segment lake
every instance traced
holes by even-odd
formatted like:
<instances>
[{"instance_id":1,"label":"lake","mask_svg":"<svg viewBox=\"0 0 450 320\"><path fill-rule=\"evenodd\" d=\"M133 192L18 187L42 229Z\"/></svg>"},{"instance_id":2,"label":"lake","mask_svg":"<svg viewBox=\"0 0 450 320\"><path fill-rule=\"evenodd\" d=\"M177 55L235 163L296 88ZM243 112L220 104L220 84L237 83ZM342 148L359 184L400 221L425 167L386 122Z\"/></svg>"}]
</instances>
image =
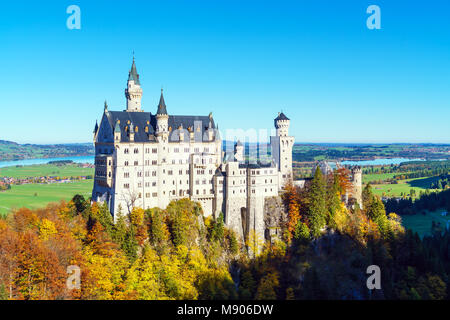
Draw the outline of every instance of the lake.
<instances>
[{"instance_id":1,"label":"lake","mask_svg":"<svg viewBox=\"0 0 450 320\"><path fill-rule=\"evenodd\" d=\"M45 164L51 161L71 160L76 163L89 163L93 164L94 162L94 156L75 156L73 157L66 157L50 158L28 159L23 160L7 161L0 161L0 168L2 167L15 166L19 165L26 166L40 164Z\"/></svg>"},{"instance_id":2,"label":"lake","mask_svg":"<svg viewBox=\"0 0 450 320\"><path fill-rule=\"evenodd\" d=\"M45 164L50 161L71 160L76 163L94 163L94 156L75 156L73 157L45 158L33 159L20 160L12 161L0 161L0 168L3 167L20 165L27 166L25 165ZM382 158L373 160L349 161L343 161L339 163L342 165L356 165L360 166L381 165L389 165L393 164L395 165L399 164L403 162L418 161L426 161L422 159L394 158Z\"/></svg>"}]
</instances>

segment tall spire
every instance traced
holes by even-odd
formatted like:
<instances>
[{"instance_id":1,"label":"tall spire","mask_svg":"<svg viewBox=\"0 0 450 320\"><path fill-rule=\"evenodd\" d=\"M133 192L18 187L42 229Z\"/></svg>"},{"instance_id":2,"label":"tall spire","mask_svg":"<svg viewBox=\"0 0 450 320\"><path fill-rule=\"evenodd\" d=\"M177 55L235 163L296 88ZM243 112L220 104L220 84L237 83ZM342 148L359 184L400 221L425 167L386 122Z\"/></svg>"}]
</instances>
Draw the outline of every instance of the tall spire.
<instances>
[{"instance_id":1,"label":"tall spire","mask_svg":"<svg viewBox=\"0 0 450 320\"><path fill-rule=\"evenodd\" d=\"M136 83L134 84L140 85L139 77L139 73L138 75L135 63L134 52L133 54L133 60L130 72L129 71L129 76L128 81L132 80Z\"/></svg>"},{"instance_id":2,"label":"tall spire","mask_svg":"<svg viewBox=\"0 0 450 320\"><path fill-rule=\"evenodd\" d=\"M125 111L132 112L142 112L141 106L142 90L140 84L139 75L137 72L134 56L133 55L133 60L127 83L127 87L125 90L125 96L127 100L127 110Z\"/></svg>"},{"instance_id":3,"label":"tall spire","mask_svg":"<svg viewBox=\"0 0 450 320\"><path fill-rule=\"evenodd\" d=\"M161 93L160 100L158 105L157 114L163 115L167 115L167 112L165 103L163 95L163 90L161 87Z\"/></svg>"}]
</instances>

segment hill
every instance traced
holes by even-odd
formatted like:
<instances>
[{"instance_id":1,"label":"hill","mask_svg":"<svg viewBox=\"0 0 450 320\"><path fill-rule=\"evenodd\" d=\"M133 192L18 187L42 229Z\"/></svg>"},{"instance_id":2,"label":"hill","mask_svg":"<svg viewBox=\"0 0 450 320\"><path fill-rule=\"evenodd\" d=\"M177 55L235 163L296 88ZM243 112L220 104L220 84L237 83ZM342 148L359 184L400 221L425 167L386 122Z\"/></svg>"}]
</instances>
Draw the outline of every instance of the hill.
<instances>
[{"instance_id":1,"label":"hill","mask_svg":"<svg viewBox=\"0 0 450 320\"><path fill-rule=\"evenodd\" d=\"M22 160L24 159L45 158L62 157L73 156L81 156L94 155L94 146L90 143L66 144L51 144L47 145L31 144L20 144L10 141L0 140L0 161Z\"/></svg>"}]
</instances>

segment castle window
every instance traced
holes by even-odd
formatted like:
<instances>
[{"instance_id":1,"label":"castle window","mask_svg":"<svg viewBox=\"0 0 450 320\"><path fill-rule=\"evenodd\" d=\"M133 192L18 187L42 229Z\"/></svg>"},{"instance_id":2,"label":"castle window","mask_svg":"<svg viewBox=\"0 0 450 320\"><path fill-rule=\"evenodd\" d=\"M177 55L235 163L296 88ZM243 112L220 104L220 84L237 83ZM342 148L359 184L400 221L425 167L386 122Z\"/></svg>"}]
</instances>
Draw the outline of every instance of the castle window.
<instances>
[{"instance_id":1,"label":"castle window","mask_svg":"<svg viewBox=\"0 0 450 320\"><path fill-rule=\"evenodd\" d=\"M140 192L138 196L140 198L142 198L142 194Z\"/></svg>"},{"instance_id":2,"label":"castle window","mask_svg":"<svg viewBox=\"0 0 450 320\"><path fill-rule=\"evenodd\" d=\"M137 148L134 149L134 154L138 154L139 153L139 149Z\"/></svg>"},{"instance_id":3,"label":"castle window","mask_svg":"<svg viewBox=\"0 0 450 320\"><path fill-rule=\"evenodd\" d=\"M189 148L184 148L184 152L189 153Z\"/></svg>"},{"instance_id":4,"label":"castle window","mask_svg":"<svg viewBox=\"0 0 450 320\"><path fill-rule=\"evenodd\" d=\"M142 177L142 172L140 171L138 172L137 173L137 177Z\"/></svg>"},{"instance_id":5,"label":"castle window","mask_svg":"<svg viewBox=\"0 0 450 320\"><path fill-rule=\"evenodd\" d=\"M138 188L142 188L142 183L140 181L138 184Z\"/></svg>"},{"instance_id":6,"label":"castle window","mask_svg":"<svg viewBox=\"0 0 450 320\"><path fill-rule=\"evenodd\" d=\"M174 152L177 153L179 152L179 148L174 148Z\"/></svg>"},{"instance_id":7,"label":"castle window","mask_svg":"<svg viewBox=\"0 0 450 320\"><path fill-rule=\"evenodd\" d=\"M145 182L145 186L146 188L150 187L150 183L149 182Z\"/></svg>"},{"instance_id":8,"label":"castle window","mask_svg":"<svg viewBox=\"0 0 450 320\"><path fill-rule=\"evenodd\" d=\"M156 182L152 182L152 186L155 187L156 187Z\"/></svg>"},{"instance_id":9,"label":"castle window","mask_svg":"<svg viewBox=\"0 0 450 320\"><path fill-rule=\"evenodd\" d=\"M157 165L157 160L152 160L152 165Z\"/></svg>"},{"instance_id":10,"label":"castle window","mask_svg":"<svg viewBox=\"0 0 450 320\"><path fill-rule=\"evenodd\" d=\"M129 178L129 173L127 172L124 173L124 178Z\"/></svg>"},{"instance_id":11,"label":"castle window","mask_svg":"<svg viewBox=\"0 0 450 320\"><path fill-rule=\"evenodd\" d=\"M155 192L156 193L152 193L153 198L154 197L157 197L157 193Z\"/></svg>"},{"instance_id":12,"label":"castle window","mask_svg":"<svg viewBox=\"0 0 450 320\"><path fill-rule=\"evenodd\" d=\"M152 148L152 153L157 153L157 148Z\"/></svg>"},{"instance_id":13,"label":"castle window","mask_svg":"<svg viewBox=\"0 0 450 320\"><path fill-rule=\"evenodd\" d=\"M183 170L179 170L179 175L182 175L183 174Z\"/></svg>"},{"instance_id":14,"label":"castle window","mask_svg":"<svg viewBox=\"0 0 450 320\"><path fill-rule=\"evenodd\" d=\"M129 164L128 160L127 162L126 160L124 163L125 166L128 166Z\"/></svg>"},{"instance_id":15,"label":"castle window","mask_svg":"<svg viewBox=\"0 0 450 320\"><path fill-rule=\"evenodd\" d=\"M150 198L150 193L146 193L146 198Z\"/></svg>"},{"instance_id":16,"label":"castle window","mask_svg":"<svg viewBox=\"0 0 450 320\"><path fill-rule=\"evenodd\" d=\"M137 166L138 166L138 161L134 161L134 165Z\"/></svg>"},{"instance_id":17,"label":"castle window","mask_svg":"<svg viewBox=\"0 0 450 320\"><path fill-rule=\"evenodd\" d=\"M173 171L172 170L168 170L168 175L173 175Z\"/></svg>"},{"instance_id":18,"label":"castle window","mask_svg":"<svg viewBox=\"0 0 450 320\"><path fill-rule=\"evenodd\" d=\"M127 189L129 189L129 184L124 184L124 188Z\"/></svg>"},{"instance_id":19,"label":"castle window","mask_svg":"<svg viewBox=\"0 0 450 320\"><path fill-rule=\"evenodd\" d=\"M129 149L127 148L124 149L124 154L128 154L129 153Z\"/></svg>"},{"instance_id":20,"label":"castle window","mask_svg":"<svg viewBox=\"0 0 450 320\"><path fill-rule=\"evenodd\" d=\"M152 171L152 176L156 176L156 171Z\"/></svg>"}]
</instances>

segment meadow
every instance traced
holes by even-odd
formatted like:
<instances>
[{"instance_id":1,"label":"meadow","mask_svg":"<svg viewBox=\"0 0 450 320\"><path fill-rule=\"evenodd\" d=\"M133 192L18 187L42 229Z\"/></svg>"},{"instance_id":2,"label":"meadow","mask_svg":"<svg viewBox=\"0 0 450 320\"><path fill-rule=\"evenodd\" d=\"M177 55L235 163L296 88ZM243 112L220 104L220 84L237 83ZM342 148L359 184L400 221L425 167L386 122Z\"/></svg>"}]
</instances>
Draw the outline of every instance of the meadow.
<instances>
[{"instance_id":1,"label":"meadow","mask_svg":"<svg viewBox=\"0 0 450 320\"><path fill-rule=\"evenodd\" d=\"M24 178L33 177L51 176L68 177L76 177L83 176L94 175L94 168L84 168L80 167L76 164L59 165L49 164L45 164L45 165L15 166L0 168L0 177Z\"/></svg>"},{"instance_id":2,"label":"meadow","mask_svg":"<svg viewBox=\"0 0 450 320\"><path fill-rule=\"evenodd\" d=\"M31 208L32 209L44 207L51 202L58 202L61 200L69 200L76 194L80 194L87 198L91 195L93 184L93 178L88 180L85 180L67 183L41 184L12 185L10 190L0 192L0 214L7 214L11 209L23 207Z\"/></svg>"},{"instance_id":3,"label":"meadow","mask_svg":"<svg viewBox=\"0 0 450 320\"><path fill-rule=\"evenodd\" d=\"M398 184L376 184L372 185L373 191L376 195L382 196L395 197L399 197L403 194L404 195L409 196L411 189L414 189L416 193L416 198L422 190L424 193L427 189L431 191L435 189L429 189L432 182L437 180L439 177L425 177L423 178L412 179L402 180L398 180Z\"/></svg>"},{"instance_id":4,"label":"meadow","mask_svg":"<svg viewBox=\"0 0 450 320\"><path fill-rule=\"evenodd\" d=\"M426 212L426 214L404 215L402 217L402 224L405 228L410 229L418 233L420 237L431 234L432 221L439 222L441 223L442 228L445 228L447 224L450 219L450 216L440 216L443 210L439 210L435 212Z\"/></svg>"}]
</instances>

